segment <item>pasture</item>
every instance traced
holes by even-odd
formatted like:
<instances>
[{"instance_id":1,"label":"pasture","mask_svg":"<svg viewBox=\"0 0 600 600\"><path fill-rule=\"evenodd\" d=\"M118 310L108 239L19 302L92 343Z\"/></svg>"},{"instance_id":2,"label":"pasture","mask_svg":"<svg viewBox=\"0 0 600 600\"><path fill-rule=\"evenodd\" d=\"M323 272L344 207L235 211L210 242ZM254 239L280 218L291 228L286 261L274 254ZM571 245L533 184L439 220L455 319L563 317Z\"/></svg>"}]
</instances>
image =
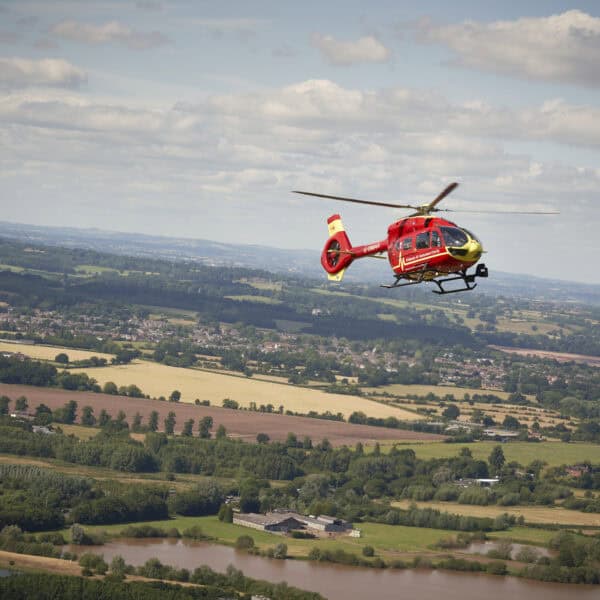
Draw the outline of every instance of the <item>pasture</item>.
<instances>
[{"instance_id":1,"label":"pasture","mask_svg":"<svg viewBox=\"0 0 600 600\"><path fill-rule=\"evenodd\" d=\"M467 516L494 518L499 515L506 513L518 517L522 515L527 523L570 525L577 527L600 527L600 513L588 513L556 507L536 506L502 506L494 505L484 506L460 504L452 502L415 502L419 508L430 508L446 512ZM409 499L391 503L399 508L407 509L413 501Z\"/></svg>"},{"instance_id":2,"label":"pasture","mask_svg":"<svg viewBox=\"0 0 600 600\"><path fill-rule=\"evenodd\" d=\"M284 301L266 296L248 295L230 295L224 297L236 301L250 302L262 304L282 304Z\"/></svg>"},{"instance_id":3,"label":"pasture","mask_svg":"<svg viewBox=\"0 0 600 600\"><path fill-rule=\"evenodd\" d=\"M223 544L234 545L239 536L248 535L254 539L256 546L264 550L277 544L283 542L288 546L288 555L295 557L306 557L313 547L330 550L342 549L359 555L365 543L374 546L378 552L394 554L404 552L427 551L442 538L457 532L445 530L388 525L372 523L361 523L356 525L361 531L361 538L355 538L344 535L313 539L296 539L219 521L216 516L196 517L186 517L178 516L167 520L148 522L144 524L165 529L175 527L181 532L185 529L195 526L200 526L204 534ZM86 531L97 532L104 531L110 535L119 535L122 530L126 528L126 524L104 526L85 526ZM69 539L69 530L63 530L63 535Z\"/></svg>"},{"instance_id":4,"label":"pasture","mask_svg":"<svg viewBox=\"0 0 600 600\"><path fill-rule=\"evenodd\" d=\"M504 454L507 462L515 461L525 466L536 460L544 461L549 466L556 466L579 463L588 460L596 464L600 459L600 446L596 444L583 442L564 443L563 442L509 442L501 445ZM489 441L461 444L456 444L432 442L402 444L401 448L412 448L419 459L444 458L457 456L461 448L468 447L476 459L487 460L494 446L499 445L498 442Z\"/></svg>"}]
</instances>

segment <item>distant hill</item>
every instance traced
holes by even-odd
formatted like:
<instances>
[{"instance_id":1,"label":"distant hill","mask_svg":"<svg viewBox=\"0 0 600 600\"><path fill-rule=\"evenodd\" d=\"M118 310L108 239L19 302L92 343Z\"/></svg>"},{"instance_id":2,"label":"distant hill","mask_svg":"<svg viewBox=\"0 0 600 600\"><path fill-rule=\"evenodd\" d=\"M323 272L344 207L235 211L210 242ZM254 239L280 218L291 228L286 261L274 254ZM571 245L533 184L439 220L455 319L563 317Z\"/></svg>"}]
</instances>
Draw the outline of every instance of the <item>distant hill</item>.
<instances>
[{"instance_id":1,"label":"distant hill","mask_svg":"<svg viewBox=\"0 0 600 600\"><path fill-rule=\"evenodd\" d=\"M320 262L320 250L293 250L273 248L268 246L232 244L208 240L157 236L135 233L123 233L92 229L49 227L0 222L0 236L34 244L44 244L75 248L84 248L124 255L179 260L191 260L213 266L234 266L261 269L276 273L305 277L324 277ZM489 294L568 302L581 302L600 306L600 285L586 284L540 278L531 276L494 272L489 279L479 283L481 290ZM389 267L384 261L365 260L354 263L345 278L348 283L364 282L369 284L390 283L392 279Z\"/></svg>"}]
</instances>

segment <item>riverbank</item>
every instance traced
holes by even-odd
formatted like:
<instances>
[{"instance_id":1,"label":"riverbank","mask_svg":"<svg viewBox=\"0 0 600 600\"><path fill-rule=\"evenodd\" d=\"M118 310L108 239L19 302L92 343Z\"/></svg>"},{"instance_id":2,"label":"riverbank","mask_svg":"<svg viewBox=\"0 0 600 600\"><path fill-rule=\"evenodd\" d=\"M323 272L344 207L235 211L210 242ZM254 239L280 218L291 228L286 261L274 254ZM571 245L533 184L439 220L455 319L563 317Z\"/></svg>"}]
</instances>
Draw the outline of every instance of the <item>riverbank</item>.
<instances>
[{"instance_id":1,"label":"riverbank","mask_svg":"<svg viewBox=\"0 0 600 600\"><path fill-rule=\"evenodd\" d=\"M403 553L411 556L430 553L440 540L458 535L459 531L429 528L423 528L367 522L356 524L361 533L360 538L343 535L314 539L296 539L220 521L215 516L195 517L178 517L172 519L139 523L134 525L145 525L165 530L177 528L181 534L186 528L199 527L208 539L216 543L233 547L241 535L251 535L257 549L264 551L282 542L288 546L288 556L295 558L307 558L313 548L329 551L341 550L361 555L363 547L367 545L374 547L377 555L387 560L399 558ZM507 530L493 532L489 535L495 539L509 539L537 546L546 546L556 531L515 526ZM118 536L130 525L124 524L104 526L85 526L85 531L95 534L105 533L110 537ZM70 539L70 531L66 529L61 532L66 539Z\"/></svg>"},{"instance_id":2,"label":"riverbank","mask_svg":"<svg viewBox=\"0 0 600 600\"><path fill-rule=\"evenodd\" d=\"M127 563L139 566L151 558L157 558L163 563L191 569L204 564L216 571L223 572L232 565L254 578L270 581L274 583L284 581L293 586L319 593L330 600L362 600L371 596L376 588L378 600L397 600L399 589L407 597L438 597L443 594L445 600L477 600L483 596L488 600L503 600L507 597L526 597L530 600L562 600L569 594L577 594L578 600L590 600L598 596L598 586L552 584L511 577L502 577L479 573L465 573L429 568L403 569L372 569L297 560L278 560L255 556L224 546L198 542L187 545L180 540L164 540L120 540L95 549L108 562L116 555L122 555ZM0 566L16 569L76 575L81 572L78 564L68 561L0 552ZM136 576L140 581L157 581ZM84 551L95 551L91 547Z\"/></svg>"}]
</instances>

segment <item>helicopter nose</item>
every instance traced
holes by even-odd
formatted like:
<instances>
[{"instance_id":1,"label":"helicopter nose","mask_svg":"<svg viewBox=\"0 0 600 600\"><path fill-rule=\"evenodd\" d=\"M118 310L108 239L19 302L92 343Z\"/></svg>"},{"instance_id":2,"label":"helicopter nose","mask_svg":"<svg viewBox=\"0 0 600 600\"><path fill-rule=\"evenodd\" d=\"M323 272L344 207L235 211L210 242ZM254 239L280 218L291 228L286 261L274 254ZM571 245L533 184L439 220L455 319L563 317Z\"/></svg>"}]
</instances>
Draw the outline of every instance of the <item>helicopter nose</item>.
<instances>
[{"instance_id":1,"label":"helicopter nose","mask_svg":"<svg viewBox=\"0 0 600 600\"><path fill-rule=\"evenodd\" d=\"M464 258L465 261L476 262L481 256L483 252L483 248L480 242L475 240L471 239L467 246L467 252Z\"/></svg>"}]
</instances>

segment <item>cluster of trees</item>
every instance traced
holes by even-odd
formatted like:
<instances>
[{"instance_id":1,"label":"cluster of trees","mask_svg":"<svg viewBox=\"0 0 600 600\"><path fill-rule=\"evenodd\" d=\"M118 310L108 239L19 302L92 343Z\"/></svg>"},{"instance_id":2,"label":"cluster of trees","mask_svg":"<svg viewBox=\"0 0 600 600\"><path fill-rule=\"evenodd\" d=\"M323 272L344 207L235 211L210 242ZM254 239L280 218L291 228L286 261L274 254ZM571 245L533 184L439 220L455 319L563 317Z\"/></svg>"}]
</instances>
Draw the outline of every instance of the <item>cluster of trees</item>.
<instances>
[{"instance_id":1,"label":"cluster of trees","mask_svg":"<svg viewBox=\"0 0 600 600\"><path fill-rule=\"evenodd\" d=\"M31 385L41 387L57 387L68 390L87 391L111 394L117 394L135 397L145 397L139 386L133 385L117 387L113 382L107 382L102 388L94 378L89 377L86 373L74 373L67 370L59 371L51 363L28 359L23 360L11 356L7 357L0 355L0 382L14 384Z\"/></svg>"},{"instance_id":2,"label":"cluster of trees","mask_svg":"<svg viewBox=\"0 0 600 600\"><path fill-rule=\"evenodd\" d=\"M61 556L61 550L60 546L66 542L61 535L56 533L35 535L28 533L24 533L18 525L6 525L0 531L0 549L8 552L12 552L20 554L27 554L57 558Z\"/></svg>"},{"instance_id":3,"label":"cluster of trees","mask_svg":"<svg viewBox=\"0 0 600 600\"><path fill-rule=\"evenodd\" d=\"M151 559L143 566L138 569L137 574L176 581L189 581L200 584L198 587L184 587L163 582L143 583L138 581L126 582L122 581L125 572L137 570L127 567L122 559L111 562L109 576L102 579L92 579L50 574L30 573L0 578L0 596L17 600L26 600L33 598L40 600L51 600L57 598L64 600L79 600L83 598L107 598L133 600L162 600L166 598L173 600L216 600L226 597L237 597L240 593L248 597L252 595L293 600L322 600L322 596L313 592L306 592L283 583L275 584L247 577L240 571L230 566L224 575L217 573L205 566L199 567L190 574L188 570L165 566L156 559ZM86 574L106 573L108 566L103 560L85 558L84 562Z\"/></svg>"},{"instance_id":4,"label":"cluster of trees","mask_svg":"<svg viewBox=\"0 0 600 600\"><path fill-rule=\"evenodd\" d=\"M81 501L74 506L70 513L70 521L88 525L99 525L129 522L167 519L169 515L165 492L161 493L155 488L136 487L131 489L92 499Z\"/></svg>"},{"instance_id":5,"label":"cluster of trees","mask_svg":"<svg viewBox=\"0 0 600 600\"><path fill-rule=\"evenodd\" d=\"M126 430L116 430L108 426L94 438L84 441L63 435L44 436L30 432L27 425L9 421L0 427L0 452L52 457L74 463L103 466L133 472L161 470L170 473L200 473L204 475L239 479L240 506L243 511L254 512L286 507L310 514L334 514L352 521L364 519L408 524L412 517L391 510L386 500L399 498L451 500L472 504L496 503L505 506L527 503L550 504L570 496L569 489L549 479L540 479L541 464L530 464L524 477L516 464L506 462L501 446L494 448L487 461L475 459L466 447L456 456L444 459L418 460L413 450L394 448L384 456L377 446L371 454L365 454L362 446L334 448L325 440L314 446L310 440L300 440L292 433L285 442L249 444L220 437L214 440L188 436L171 437L164 433L148 432L143 443L132 440ZM227 491L211 484L207 489L176 494L168 499L163 495L128 493L97 494L73 507L72 518L84 523L120 522L145 518L161 518L170 512L187 515L216 514ZM430 513L425 518L420 514L414 524L436 521L434 527L444 527L443 522L450 522L454 528L469 530L485 527L472 521L468 524ZM474 486L462 488L454 484L455 480L485 477L498 474L502 482L488 490ZM271 487L268 480L289 481L288 485ZM590 501L582 510L596 505Z\"/></svg>"},{"instance_id":6,"label":"cluster of trees","mask_svg":"<svg viewBox=\"0 0 600 600\"><path fill-rule=\"evenodd\" d=\"M528 566L522 570L521 575L540 580L568 583L600 584L600 569L597 565L600 561L600 538L588 536L575 535L569 532L561 532L550 541L550 547L556 550L556 555L550 559L540 560L537 564Z\"/></svg>"},{"instance_id":7,"label":"cluster of trees","mask_svg":"<svg viewBox=\"0 0 600 600\"><path fill-rule=\"evenodd\" d=\"M93 494L91 481L85 478L71 477L55 472L28 465L20 465L0 464L0 487L3 491L0 495L0 528L10 525L16 525L27 531L38 531L62 528L65 522L64 513L74 503Z\"/></svg>"}]
</instances>

